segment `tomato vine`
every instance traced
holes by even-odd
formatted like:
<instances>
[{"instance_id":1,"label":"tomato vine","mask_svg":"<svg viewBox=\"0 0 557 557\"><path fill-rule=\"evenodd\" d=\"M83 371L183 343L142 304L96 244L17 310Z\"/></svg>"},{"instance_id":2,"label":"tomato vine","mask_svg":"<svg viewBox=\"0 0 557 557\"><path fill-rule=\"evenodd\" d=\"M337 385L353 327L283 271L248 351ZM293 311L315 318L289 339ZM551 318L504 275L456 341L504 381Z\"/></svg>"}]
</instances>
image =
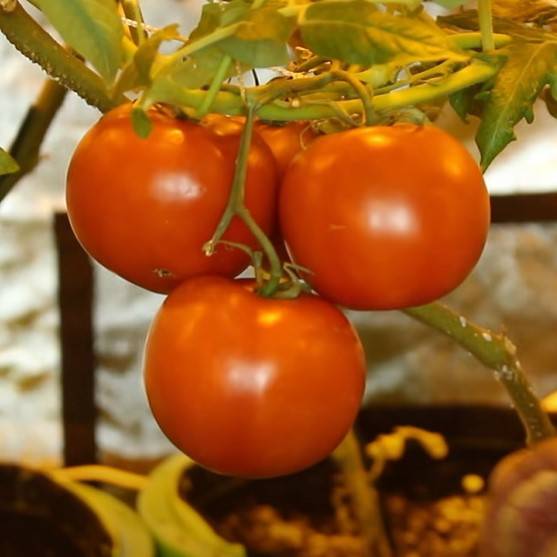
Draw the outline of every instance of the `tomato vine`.
<instances>
[{"instance_id":1,"label":"tomato vine","mask_svg":"<svg viewBox=\"0 0 557 557\"><path fill-rule=\"evenodd\" d=\"M462 10L434 20L423 8L421 1L323 0L315 2L276 0L238 0L206 3L196 29L185 37L174 24L155 30L144 20L138 0L103 2L96 0L34 0L66 43L62 44L49 35L16 0L0 0L0 30L21 53L40 65L54 81L48 82L9 152L0 149L0 200L6 195L21 176L35 165L43 138L68 88L110 117L114 108L137 99L129 116L138 135L148 138L158 131L151 115L162 106L168 127L185 137L211 113L243 119L228 198L212 236L194 248L212 258L219 247L245 250L255 262L258 296L224 279L207 279L206 286L226 284L231 296L222 299L232 307L240 298L253 314L241 324L251 337L261 333L263 323L277 334L285 334L275 323L298 306L318 305L345 333L338 346L349 340L352 355L359 353L358 340L325 299L304 294L288 306L277 298L297 297L311 279L312 269L303 269L295 262L284 260L247 203L246 188L255 122L284 123L299 121L319 132L342 132L354 128L390 124L403 120L433 121L440 105L448 101L464 120L473 114L481 119L476 139L484 171L514 137L514 126L523 119L531 122L533 103L542 95L550 109L557 99L557 36L551 19L529 11L527 17L509 17L495 0L478 0L477 10ZM484 329L436 302L418 307L400 306L409 316L451 337L495 373L509 394L523 422L529 444L554 435L554 428L539 404L517 358L516 349L506 336ZM368 544L376 547L381 555L389 555L372 493L362 496L361 458L351 435L338 452L339 461L353 483L357 509ZM232 346L237 344L235 315L213 305L222 292L208 300L197 300L186 282L171 293L166 307L173 306L171 321L180 317L203 306L209 329L214 318ZM281 351L270 342L278 369L292 369L285 382L295 395L301 416L304 400L288 379L303 374L306 336L321 337L311 314L295 338L281 337ZM259 360L260 354L252 351L235 371L233 390L242 387L248 372L266 380L273 374ZM311 464L310 456L265 469L244 460L233 449L234 473L283 473L300 464ZM197 341L186 347L175 342L171 327L161 335L154 326L152 337L167 351L196 353ZM257 248L224 236L238 219L257 241ZM273 80L246 86L243 75L260 67L276 72ZM182 397L172 374L164 396L156 401L157 411L165 414L165 396ZM335 381L341 381L334 367L315 358L312 379L317 382L319 364L326 366ZM363 370L355 363L353 392L359 392ZM283 358L290 342L298 341L295 361ZM220 362L209 370L227 388ZM175 277L177 283L199 273L201 266ZM217 153L229 162L229 145L222 141ZM323 390L332 405L337 402L335 388ZM327 415L336 428L334 442L346 428ZM213 141L204 129L200 134L208 150ZM354 396L343 414L355 412ZM215 462L227 471L215 446ZM219 428L234 420L224 413ZM244 339L237 352L244 357L243 348L252 339ZM258 395L266 396L265 384L258 384ZM156 377L160 367L151 365L150 377ZM158 280L168 269L156 267ZM439 0L439 4L461 5L450 0ZM323 447L317 447L313 456L323 454ZM190 297L182 304L180 291ZM314 397L306 403L319 407ZM196 386L197 376L187 378ZM478 233L477 246L485 239Z\"/></svg>"}]
</instances>

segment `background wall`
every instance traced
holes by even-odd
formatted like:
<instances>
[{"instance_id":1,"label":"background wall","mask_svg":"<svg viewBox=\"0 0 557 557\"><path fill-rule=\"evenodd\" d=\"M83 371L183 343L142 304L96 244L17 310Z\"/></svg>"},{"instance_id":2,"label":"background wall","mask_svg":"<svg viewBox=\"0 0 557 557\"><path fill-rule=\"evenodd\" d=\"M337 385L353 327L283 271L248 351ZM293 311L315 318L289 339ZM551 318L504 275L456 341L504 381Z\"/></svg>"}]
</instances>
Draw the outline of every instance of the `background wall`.
<instances>
[{"instance_id":1,"label":"background wall","mask_svg":"<svg viewBox=\"0 0 557 557\"><path fill-rule=\"evenodd\" d=\"M74 146L88 127L99 117L98 113L72 94L68 97L45 142L42 162L34 173L24 179L0 207L0 459L57 460L60 455L58 310L56 304L56 259L52 228L53 211L63 209L63 192L66 167ZM541 395L557 388L557 225L494 226L487 247L475 273L447 300L468 317L490 327L506 329L519 348L523 363ZM98 434L102 449L130 458L155 457L171 449L153 421L147 407L141 381L141 355L146 329L162 298L136 288L97 266L95 314L96 348L98 359L97 400L101 413ZM371 403L437 403L446 402L507 404L506 396L492 375L448 340L396 312L351 313L366 346L370 370L367 397ZM547 190L557 186L557 161L553 155L557 141L557 122L548 117L540 105L535 124L518 126L519 142L512 145L485 176L491 192ZM0 145L8 147L27 108L41 86L43 72L18 54L4 39L0 37ZM143 0L147 21L158 26L175 20L187 25L193 23L198 4L168 0ZM440 119L441 124L464 140L473 152L473 127L463 126L449 110Z\"/></svg>"}]
</instances>

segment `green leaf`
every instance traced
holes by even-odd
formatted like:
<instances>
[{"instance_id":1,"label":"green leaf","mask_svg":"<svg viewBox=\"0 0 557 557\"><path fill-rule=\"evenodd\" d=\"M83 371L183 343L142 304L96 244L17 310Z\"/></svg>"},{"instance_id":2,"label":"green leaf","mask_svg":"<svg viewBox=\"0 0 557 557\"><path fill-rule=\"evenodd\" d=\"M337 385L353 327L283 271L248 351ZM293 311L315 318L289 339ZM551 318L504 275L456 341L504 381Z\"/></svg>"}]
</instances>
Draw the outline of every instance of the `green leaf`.
<instances>
[{"instance_id":1,"label":"green leaf","mask_svg":"<svg viewBox=\"0 0 557 557\"><path fill-rule=\"evenodd\" d=\"M364 0L351 1L331 1L312 4L307 8L299 23L304 43L317 54L351 63L368 65L386 62L402 54L419 59L451 57L451 48L446 35L441 29L421 19L394 15L380 10Z\"/></svg>"},{"instance_id":2,"label":"green leaf","mask_svg":"<svg viewBox=\"0 0 557 557\"><path fill-rule=\"evenodd\" d=\"M496 33L509 34L516 40L522 40L530 42L539 42L551 39L555 37L547 31L539 27L527 25L505 18L497 17L493 17L493 28ZM480 31L478 10L464 10L452 15L438 17L437 21L442 25L465 30Z\"/></svg>"},{"instance_id":3,"label":"green leaf","mask_svg":"<svg viewBox=\"0 0 557 557\"><path fill-rule=\"evenodd\" d=\"M0 149L0 176L10 174L17 172L20 168L17 162L12 158L10 154L1 148Z\"/></svg>"},{"instance_id":4,"label":"green leaf","mask_svg":"<svg viewBox=\"0 0 557 557\"><path fill-rule=\"evenodd\" d=\"M36 0L37 5L46 15L48 19L67 43L93 65L104 78L111 82L115 76L124 58L122 46L123 32L123 26L117 8L117 3L113 0Z\"/></svg>"},{"instance_id":5,"label":"green leaf","mask_svg":"<svg viewBox=\"0 0 557 557\"><path fill-rule=\"evenodd\" d=\"M515 138L514 127L523 118L530 122L533 118L532 106L543 88L550 83L557 64L557 42L532 43L516 41L503 50L507 57L507 61L495 78L493 88L487 99L482 116L482 120L476 136L476 141L481 153L481 164L484 171L499 153Z\"/></svg>"},{"instance_id":6,"label":"green leaf","mask_svg":"<svg viewBox=\"0 0 557 557\"><path fill-rule=\"evenodd\" d=\"M145 139L148 137L152 129L152 123L148 116L146 112L140 108L137 107L132 110L131 115L132 125L135 132L140 138Z\"/></svg>"},{"instance_id":7,"label":"green leaf","mask_svg":"<svg viewBox=\"0 0 557 557\"><path fill-rule=\"evenodd\" d=\"M472 115L480 117L481 115L483 105L479 96L482 90L482 83L456 92L449 96L449 101L452 107L460 118L466 123L468 120L468 115Z\"/></svg>"},{"instance_id":8,"label":"green leaf","mask_svg":"<svg viewBox=\"0 0 557 557\"><path fill-rule=\"evenodd\" d=\"M289 18L276 11L276 7L272 5L267 5L263 8L254 10L248 8L242 15L238 10L235 21L236 29L234 35L217 44L224 52L233 58L254 68L286 64L289 60L287 41L294 29L295 23L294 18Z\"/></svg>"},{"instance_id":9,"label":"green leaf","mask_svg":"<svg viewBox=\"0 0 557 557\"><path fill-rule=\"evenodd\" d=\"M138 47L133 57L120 74L114 88L113 97L115 98L124 93L142 86L148 86L151 82L151 69L156 62L161 56L158 51L162 42L176 38L179 34L178 30L178 26L174 24L159 30L154 33Z\"/></svg>"},{"instance_id":10,"label":"green leaf","mask_svg":"<svg viewBox=\"0 0 557 557\"><path fill-rule=\"evenodd\" d=\"M239 71L246 71L252 68L287 64L289 59L287 41L295 26L295 18L287 17L275 10L281 4L271 1L261 8L252 9L251 4L241 0L233 0L226 4L211 3L204 6L199 24L190 36L189 48L192 53L161 69L155 77L156 85L153 89L161 91L173 86L189 88L201 88L209 85L224 56L228 55L240 65L232 65L225 78L232 76ZM203 40L206 46L195 51L196 42Z\"/></svg>"},{"instance_id":11,"label":"green leaf","mask_svg":"<svg viewBox=\"0 0 557 557\"><path fill-rule=\"evenodd\" d=\"M157 89L169 87L182 87L190 89L197 89L210 85L214 75L218 69L224 54L218 47L208 47L195 53L191 56L180 62L171 66L155 76L154 83ZM232 68L227 78L236 70Z\"/></svg>"}]
</instances>

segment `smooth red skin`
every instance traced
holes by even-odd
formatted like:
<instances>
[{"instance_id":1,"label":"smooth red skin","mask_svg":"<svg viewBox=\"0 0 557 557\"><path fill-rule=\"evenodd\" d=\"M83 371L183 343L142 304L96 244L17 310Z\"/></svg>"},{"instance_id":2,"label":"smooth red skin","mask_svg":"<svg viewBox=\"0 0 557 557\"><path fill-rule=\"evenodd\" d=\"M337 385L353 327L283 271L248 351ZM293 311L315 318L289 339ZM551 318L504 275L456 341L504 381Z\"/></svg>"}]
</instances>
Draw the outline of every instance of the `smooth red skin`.
<instances>
[{"instance_id":1,"label":"smooth red skin","mask_svg":"<svg viewBox=\"0 0 557 557\"><path fill-rule=\"evenodd\" d=\"M290 166L281 186L279 208L281 230L295 263L312 270L306 277L317 292L332 301L346 307L363 310L404 308L428 303L450 292L464 280L480 257L487 235L490 219L489 197L479 168L465 148L448 134L435 127L403 124L394 126L361 128L321 137L296 157Z\"/></svg>"},{"instance_id":2,"label":"smooth red skin","mask_svg":"<svg viewBox=\"0 0 557 557\"><path fill-rule=\"evenodd\" d=\"M141 139L132 129L129 105L124 105L105 115L81 140L72 158L68 173L66 194L68 213L75 234L88 253L106 267L124 278L149 290L166 293L191 276L210 273L234 277L249 265L249 257L240 250L219 246L213 256L207 258L202 251L203 244L210 239L226 206L233 178L235 158L239 143L241 126L218 131L190 122L176 119L157 111L150 112L153 128L147 139ZM277 177L273 156L264 142L256 136L249 155L246 188L246 204L254 218L267 233L272 231L275 220ZM222 239L257 247L257 242L243 224L235 218Z\"/></svg>"},{"instance_id":3,"label":"smooth red skin","mask_svg":"<svg viewBox=\"0 0 557 557\"><path fill-rule=\"evenodd\" d=\"M308 122L300 121L295 121L287 124L279 126L260 123L255 124L257 131L270 148L275 158L280 177L283 177L290 164L293 159L299 152L304 150L316 139L317 135L313 130Z\"/></svg>"},{"instance_id":4,"label":"smooth red skin","mask_svg":"<svg viewBox=\"0 0 557 557\"><path fill-rule=\"evenodd\" d=\"M322 460L339 444L350 428L357 414L363 393L366 367L362 348L357 335L346 318L336 307L314 295L304 295L292 301L262 298L252 292L253 285L245 281L232 281L218 277L198 277L186 282L169 295L152 323L145 349L144 374L146 390L152 411L161 428L177 447L203 466L221 474L250 478L271 477L296 472Z\"/></svg>"}]
</instances>

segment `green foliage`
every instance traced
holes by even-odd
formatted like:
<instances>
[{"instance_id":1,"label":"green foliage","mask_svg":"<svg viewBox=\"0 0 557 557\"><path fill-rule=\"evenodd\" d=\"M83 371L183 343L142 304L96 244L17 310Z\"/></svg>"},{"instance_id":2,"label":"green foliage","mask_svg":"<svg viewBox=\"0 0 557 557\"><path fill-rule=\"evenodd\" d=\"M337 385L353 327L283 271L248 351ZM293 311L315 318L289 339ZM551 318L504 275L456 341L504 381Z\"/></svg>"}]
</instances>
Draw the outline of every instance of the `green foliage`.
<instances>
[{"instance_id":1,"label":"green foliage","mask_svg":"<svg viewBox=\"0 0 557 557\"><path fill-rule=\"evenodd\" d=\"M421 18L397 15L377 9L374 5L363 0L318 2L309 6L299 22L304 42L317 54L355 64L367 65L387 62L403 54L416 59L449 58L454 54L446 35L440 28Z\"/></svg>"},{"instance_id":2,"label":"green foliage","mask_svg":"<svg viewBox=\"0 0 557 557\"><path fill-rule=\"evenodd\" d=\"M117 3L112 0L36 0L38 7L45 13L49 20L67 43L92 64L105 79L109 81L113 80L123 60L122 40L124 29L117 8Z\"/></svg>"},{"instance_id":3,"label":"green foliage","mask_svg":"<svg viewBox=\"0 0 557 557\"><path fill-rule=\"evenodd\" d=\"M276 6L267 3L264 8L252 10L239 0L234 0L229 5L232 9L236 8L233 22L237 28L233 35L219 43L219 47L227 54L233 58L253 68L288 64L289 56L286 43L293 31L295 22L293 18L288 18L276 11Z\"/></svg>"},{"instance_id":4,"label":"green foliage","mask_svg":"<svg viewBox=\"0 0 557 557\"><path fill-rule=\"evenodd\" d=\"M477 89L461 91L451 97L451 104L463 119L468 114L476 114L482 118L476 137L476 141L480 150L482 169L487 169L494 159L511 141L515 140L514 127L523 119L530 123L533 119L533 104L548 84L557 94L557 73L555 69L557 62L557 36L543 28L525 24L505 18L495 17L493 21L495 32L509 34L512 38L512 42L495 53L505 59L501 68L489 88L484 85L480 96ZM460 29L475 30L479 27L477 10L467 10L460 13L440 18L441 24ZM553 106L552 101L548 100L548 107Z\"/></svg>"},{"instance_id":5,"label":"green foliage","mask_svg":"<svg viewBox=\"0 0 557 557\"><path fill-rule=\"evenodd\" d=\"M151 72L153 65L159 56L158 50L163 41L175 39L179 34L177 25L170 25L155 32L150 37L139 46L131 60L125 65L119 76L113 91L114 98L128 91L144 86L148 86L151 82Z\"/></svg>"},{"instance_id":6,"label":"green foliage","mask_svg":"<svg viewBox=\"0 0 557 557\"><path fill-rule=\"evenodd\" d=\"M17 162L11 157L9 153L8 153L0 147L0 176L10 174L17 172L20 168Z\"/></svg>"},{"instance_id":7,"label":"green foliage","mask_svg":"<svg viewBox=\"0 0 557 557\"><path fill-rule=\"evenodd\" d=\"M545 85L549 84L554 74L557 63L557 41L532 42L516 41L503 50L508 59L497 76L482 113L482 120L476 138L477 143L482 155L481 160L482 168L486 169L497 155L515 138L514 127L523 118L530 122L534 119L532 106Z\"/></svg>"},{"instance_id":8,"label":"green foliage","mask_svg":"<svg viewBox=\"0 0 557 557\"><path fill-rule=\"evenodd\" d=\"M165 98L172 88L178 87L196 89L209 86L224 57L228 55L235 61L224 75L224 79L253 68L287 64L289 60L287 42L295 26L295 19L281 14L277 9L281 4L269 2L260 8L252 8L251 4L242 0L233 0L225 4L213 3L204 5L201 18L198 25L191 34L189 43L169 59L170 63L163 63L156 75L150 93L155 98L161 95Z\"/></svg>"}]
</instances>

